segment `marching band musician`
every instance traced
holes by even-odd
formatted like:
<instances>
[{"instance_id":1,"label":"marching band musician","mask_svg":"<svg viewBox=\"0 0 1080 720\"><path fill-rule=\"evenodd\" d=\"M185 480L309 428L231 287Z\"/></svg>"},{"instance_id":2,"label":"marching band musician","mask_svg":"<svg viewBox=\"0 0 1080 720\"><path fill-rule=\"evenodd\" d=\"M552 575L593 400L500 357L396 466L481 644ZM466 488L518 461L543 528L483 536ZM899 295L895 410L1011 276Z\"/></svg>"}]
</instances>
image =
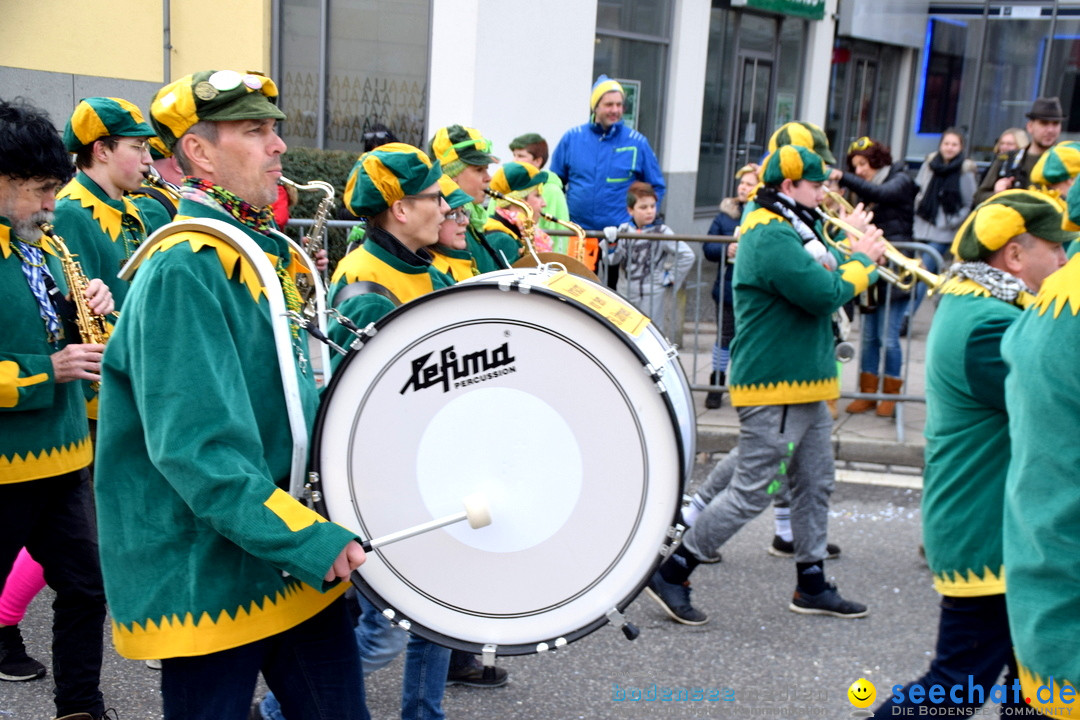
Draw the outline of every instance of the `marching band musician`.
<instances>
[{"instance_id":1,"label":"marching band musician","mask_svg":"<svg viewBox=\"0 0 1080 720\"><path fill-rule=\"evenodd\" d=\"M509 242L497 247L491 245L485 237L483 228L488 215L482 206L485 200L485 190L491 181L488 165L499 162L491 153L491 143L478 130L457 125L451 125L438 130L430 142L430 157L441 164L443 172L456 182L474 201L469 205L465 206L471 217L466 237L469 250L476 261L479 272L484 273L508 267L517 259L518 244Z\"/></svg>"},{"instance_id":2,"label":"marching band musician","mask_svg":"<svg viewBox=\"0 0 1080 720\"><path fill-rule=\"evenodd\" d=\"M824 576L828 499L834 483L835 468L830 437L833 422L824 401L839 396L830 315L870 284L876 277L876 261L884 251L880 230L872 229L851 242L851 256L836 272L826 269L805 250L804 243L822 243L815 231L814 208L822 202L827 172L820 156L802 146L788 145L779 148L768 157L761 174L764 185L755 196L756 209L746 216L741 227L739 259L734 276L736 327L729 384L731 399L740 416L739 458L730 484L714 497L684 536L682 544L660 567L647 584L647 591L675 621L691 625L704 624L709 618L690 603L689 577L698 564L715 557L722 544L770 503L772 492L791 479L797 586L789 608L796 612L850 618L866 616L866 606L842 598ZM803 349L796 357L790 351L791 346Z\"/></svg>"},{"instance_id":3,"label":"marching band musician","mask_svg":"<svg viewBox=\"0 0 1080 720\"><path fill-rule=\"evenodd\" d=\"M148 143L152 161L148 175L137 190L132 192L131 196L139 210L148 235L160 227L172 221L178 209L180 198L180 186L183 180L183 174L173 154L156 135L149 139Z\"/></svg>"},{"instance_id":4,"label":"marching band musician","mask_svg":"<svg viewBox=\"0 0 1080 720\"><path fill-rule=\"evenodd\" d=\"M134 104L118 98L88 97L79 102L65 127L63 135L65 147L75 155L77 174L59 193L55 213L55 230L65 241L89 277L102 277L110 287L118 310L122 310L129 284L115 276L148 234L139 210L129 194L139 189L152 162L148 142L154 135L153 128L145 122L142 113Z\"/></svg>"},{"instance_id":5,"label":"marching band musician","mask_svg":"<svg viewBox=\"0 0 1080 720\"><path fill-rule=\"evenodd\" d=\"M1080 305L1080 263L1075 254L1080 243L1072 241L1066 265L1045 279L1033 304L1013 323L1002 341L1002 355L1009 369L1005 384L1005 403L1009 417L1009 432L1013 449L1005 482L1004 558L1008 619L1023 697L1031 699L1031 707L1053 718L1072 714L1080 681L1080 658L1075 651L1080 629L1080 569L1076 549L1080 543L1080 495L1077 491L1078 452L1070 430L1080 413L1075 363L1080 344L1077 310ZM1069 194L1069 227L1080 225L1079 184L1074 184Z\"/></svg>"},{"instance_id":6,"label":"marching band musician","mask_svg":"<svg viewBox=\"0 0 1080 720\"><path fill-rule=\"evenodd\" d=\"M23 546L44 568L46 581L55 590L52 662L56 715L71 720L99 720L106 711L99 684L102 659L105 607L87 472L93 454L81 381L100 381L102 344L84 344L64 332L63 313L54 302L55 291L66 292L68 286L52 246L43 237L37 224L50 221L57 191L72 175L71 160L49 118L43 111L19 101L0 103L0 283L0 323L4 328L0 346L0 577L6 577ZM30 664L17 625L0 627L0 654L8 671ZM90 311L101 316L112 311L114 303L108 287L99 279L91 279L84 295Z\"/></svg>"},{"instance_id":7,"label":"marching band musician","mask_svg":"<svg viewBox=\"0 0 1080 720\"><path fill-rule=\"evenodd\" d=\"M366 559L352 531L322 518L287 492L295 443L283 377L295 375L299 422L312 429L318 394L300 334L278 354L270 298L293 311L300 309L289 245L273 228L270 205L276 195L285 145L274 129L285 116L278 108L276 83L262 75L223 70L187 75L161 88L150 105L153 126L186 172L178 218L217 222L229 232L191 229L170 234L147 253L132 282L125 311L112 334L104 362L95 488L103 570L117 652L132 659L162 658L161 688L165 720L246 720L260 671L293 719L368 719L359 658L344 595L349 574ZM263 281L243 247L254 244L281 283Z\"/></svg>"},{"instance_id":8,"label":"marching band musician","mask_svg":"<svg viewBox=\"0 0 1080 720\"><path fill-rule=\"evenodd\" d=\"M466 206L473 201L454 181L444 174L439 180L440 188L450 210L440 225L438 242L431 247L432 255L432 264L440 271L449 276L456 282L476 276L479 272L474 258L468 249L467 233L471 217Z\"/></svg>"},{"instance_id":9,"label":"marching band musician","mask_svg":"<svg viewBox=\"0 0 1080 720\"><path fill-rule=\"evenodd\" d=\"M1006 371L1001 341L1048 275L1066 262L1061 244L1077 236L1062 229L1062 214L1055 202L1031 190L1006 190L977 207L959 229L951 249L958 261L937 291L941 298L926 342L926 452L922 505L925 556L942 600L935 655L927 673L876 709L877 717L889 717L918 706L907 690L916 683L927 689L936 684L947 687L970 680L986 692L961 704L947 697L941 707L974 709L982 705L1004 667L1008 691L1003 705L1018 709L1026 705L1010 688L1017 673L1008 626L1002 545L1006 476L1011 454L1009 428L1012 407L1006 408ZM1016 586L1008 583L1009 603Z\"/></svg>"},{"instance_id":10,"label":"marching band musician","mask_svg":"<svg viewBox=\"0 0 1080 720\"><path fill-rule=\"evenodd\" d=\"M501 165L491 180L490 189L508 197L526 203L532 210L532 221L525 217L524 211L507 199L493 197L494 210L484 226L485 236L492 247L513 247L518 256L507 255L511 262L527 252L525 237L530 234L532 243L537 252L551 252L553 239L536 224L546 204L541 192L550 174L527 163L509 162ZM533 223L527 228L527 222Z\"/></svg>"}]
</instances>

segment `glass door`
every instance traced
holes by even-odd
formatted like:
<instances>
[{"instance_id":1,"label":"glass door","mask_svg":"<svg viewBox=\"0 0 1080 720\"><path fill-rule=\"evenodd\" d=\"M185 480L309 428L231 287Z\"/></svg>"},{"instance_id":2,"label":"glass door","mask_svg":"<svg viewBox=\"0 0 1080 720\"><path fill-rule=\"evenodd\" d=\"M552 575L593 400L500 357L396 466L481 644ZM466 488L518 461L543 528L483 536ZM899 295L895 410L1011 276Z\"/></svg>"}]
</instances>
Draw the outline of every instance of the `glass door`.
<instances>
[{"instance_id":1,"label":"glass door","mask_svg":"<svg viewBox=\"0 0 1080 720\"><path fill-rule=\"evenodd\" d=\"M735 109L734 148L735 146L734 166L730 175L737 169L750 162L758 163L766 152L768 139L772 130L769 123L774 74L772 60L753 56L741 56L739 77L737 81L738 94L737 99L738 105Z\"/></svg>"}]
</instances>

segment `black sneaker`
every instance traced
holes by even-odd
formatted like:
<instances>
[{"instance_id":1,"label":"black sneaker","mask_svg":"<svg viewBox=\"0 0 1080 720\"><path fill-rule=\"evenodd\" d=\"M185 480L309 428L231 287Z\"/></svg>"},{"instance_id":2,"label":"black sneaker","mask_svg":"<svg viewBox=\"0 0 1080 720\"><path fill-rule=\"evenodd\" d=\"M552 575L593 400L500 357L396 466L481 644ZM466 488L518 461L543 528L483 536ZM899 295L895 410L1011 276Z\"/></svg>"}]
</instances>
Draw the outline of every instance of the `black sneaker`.
<instances>
[{"instance_id":1,"label":"black sneaker","mask_svg":"<svg viewBox=\"0 0 1080 720\"><path fill-rule=\"evenodd\" d=\"M21 633L17 625L0 627L0 680L11 681L26 681L38 679L44 677L46 673L45 666L27 655Z\"/></svg>"},{"instance_id":2,"label":"black sneaker","mask_svg":"<svg viewBox=\"0 0 1080 720\"><path fill-rule=\"evenodd\" d=\"M470 664L460 668L449 668L446 686L459 685L480 688L495 688L508 684L508 671L502 668L496 667L486 668L475 656Z\"/></svg>"},{"instance_id":3,"label":"black sneaker","mask_svg":"<svg viewBox=\"0 0 1080 720\"><path fill-rule=\"evenodd\" d=\"M666 582L657 570L646 586L646 591L664 610L672 619L680 623L693 626L705 624L709 619L706 614L692 607L690 600L690 585L688 581L680 585Z\"/></svg>"},{"instance_id":4,"label":"black sneaker","mask_svg":"<svg viewBox=\"0 0 1080 720\"><path fill-rule=\"evenodd\" d=\"M794 557L794 545L793 541L787 541L775 534L771 546L766 550L769 554L777 557L790 558ZM834 560L839 558L842 550L836 545L828 542L826 548L827 552L826 559Z\"/></svg>"},{"instance_id":5,"label":"black sneaker","mask_svg":"<svg viewBox=\"0 0 1080 720\"><path fill-rule=\"evenodd\" d=\"M860 618L868 615L868 611L865 605L843 599L833 584L827 584L825 590L817 595L813 595L803 592L796 588L789 609L797 613L813 615L825 615L842 618Z\"/></svg>"}]
</instances>

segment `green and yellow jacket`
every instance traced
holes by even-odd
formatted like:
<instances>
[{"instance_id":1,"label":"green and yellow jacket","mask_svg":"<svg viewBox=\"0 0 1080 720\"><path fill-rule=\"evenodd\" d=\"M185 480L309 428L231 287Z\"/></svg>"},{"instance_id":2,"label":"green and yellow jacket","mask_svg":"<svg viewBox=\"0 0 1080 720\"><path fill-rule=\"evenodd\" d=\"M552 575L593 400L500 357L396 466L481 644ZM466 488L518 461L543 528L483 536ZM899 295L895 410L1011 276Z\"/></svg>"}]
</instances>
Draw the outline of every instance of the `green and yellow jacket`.
<instances>
[{"instance_id":1,"label":"green and yellow jacket","mask_svg":"<svg viewBox=\"0 0 1080 720\"><path fill-rule=\"evenodd\" d=\"M81 171L57 195L54 224L55 230L64 240L70 251L76 255L87 278L100 278L111 290L117 311L121 311L128 289L128 283L119 279L117 274L147 235L140 213L132 199L126 195L119 200L114 200L107 196L97 183Z\"/></svg>"},{"instance_id":2,"label":"green and yellow jacket","mask_svg":"<svg viewBox=\"0 0 1080 720\"><path fill-rule=\"evenodd\" d=\"M736 330L728 379L733 406L797 404L837 398L839 394L831 320L834 311L870 285L876 278L876 265L866 256L857 252L836 271L827 270L806 252L799 234L785 218L760 206L745 216L740 231L739 253L733 277Z\"/></svg>"},{"instance_id":3,"label":"green and yellow jacket","mask_svg":"<svg viewBox=\"0 0 1080 720\"><path fill-rule=\"evenodd\" d=\"M370 226L362 245L348 254L339 262L332 278L327 302L361 328L381 318L398 306L425 294L454 284L454 279L434 267L427 252L422 256L410 251L388 232L376 226ZM339 346L346 347L353 341L353 335L338 323L333 323L329 329L329 335ZM336 367L342 356L338 355L333 360Z\"/></svg>"},{"instance_id":4,"label":"green and yellow jacket","mask_svg":"<svg viewBox=\"0 0 1080 720\"><path fill-rule=\"evenodd\" d=\"M926 447L922 506L924 543L928 565L933 573L935 589L943 595L966 597L1005 593L1002 553L1002 530L1005 477L1011 453L1005 399L1005 378L1007 371L1001 352L1001 338L1021 313L1020 307L993 297L974 280L952 278L939 289L940 301L927 339L926 376L927 416L925 425Z\"/></svg>"},{"instance_id":5,"label":"green and yellow jacket","mask_svg":"<svg viewBox=\"0 0 1080 720\"><path fill-rule=\"evenodd\" d=\"M136 273L124 311L107 346L104 360L95 479L101 562L117 651L133 659L197 656L241 646L280 633L316 615L346 590L346 584L323 582L323 577L354 533L324 519L287 493L293 445L266 293L251 265L225 242L197 231L170 235L152 251ZM291 272L287 242L248 229L213 207L182 199L178 217L213 218L233 224L262 247L272 262ZM294 357L305 419L311 430L318 394L312 374Z\"/></svg>"},{"instance_id":6,"label":"green and yellow jacket","mask_svg":"<svg viewBox=\"0 0 1080 720\"><path fill-rule=\"evenodd\" d=\"M473 255L467 250L457 250L440 245L436 245L431 247L432 265L441 272L457 282L473 277L478 274L477 265Z\"/></svg>"},{"instance_id":7,"label":"green and yellow jacket","mask_svg":"<svg viewBox=\"0 0 1080 720\"><path fill-rule=\"evenodd\" d=\"M1080 446L1075 441L1075 429L1080 421L1080 374L1075 373L1075 360L1080 354L1080 257L1074 255L1066 265L1046 279L1034 303L1012 325L1002 341L1003 357L1009 369L1005 385L1012 453L1005 485L1004 556L1010 630L1024 695L1046 716L1064 717L1076 712L1076 695L1062 703L1062 687L1080 688L1080 654L1076 651L1080 632L1080 472ZM1053 703L1043 703L1053 689Z\"/></svg>"},{"instance_id":8,"label":"green and yellow jacket","mask_svg":"<svg viewBox=\"0 0 1080 720\"><path fill-rule=\"evenodd\" d=\"M88 467L93 459L82 382L55 383L51 355L63 348L65 341L50 342L39 306L23 272L22 263L11 245L17 240L8 219L0 216L0 324L4 328L0 341L0 485L46 479ZM58 260L47 239L42 242L47 266L60 291L66 292L66 283Z\"/></svg>"}]
</instances>

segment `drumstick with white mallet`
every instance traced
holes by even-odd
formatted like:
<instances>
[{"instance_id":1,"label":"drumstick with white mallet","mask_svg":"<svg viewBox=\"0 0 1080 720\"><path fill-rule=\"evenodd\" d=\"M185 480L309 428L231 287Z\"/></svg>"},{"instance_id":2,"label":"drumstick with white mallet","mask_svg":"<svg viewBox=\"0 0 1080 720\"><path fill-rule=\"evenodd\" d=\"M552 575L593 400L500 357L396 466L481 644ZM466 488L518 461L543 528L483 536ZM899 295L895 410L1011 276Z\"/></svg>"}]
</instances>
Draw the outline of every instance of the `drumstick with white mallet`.
<instances>
[{"instance_id":1,"label":"drumstick with white mallet","mask_svg":"<svg viewBox=\"0 0 1080 720\"><path fill-rule=\"evenodd\" d=\"M491 524L491 515L486 496L482 493L475 493L462 499L465 510L405 529L371 540L363 541L361 545L365 552L369 552L373 549L459 522L466 519L472 529L478 529Z\"/></svg>"}]
</instances>

